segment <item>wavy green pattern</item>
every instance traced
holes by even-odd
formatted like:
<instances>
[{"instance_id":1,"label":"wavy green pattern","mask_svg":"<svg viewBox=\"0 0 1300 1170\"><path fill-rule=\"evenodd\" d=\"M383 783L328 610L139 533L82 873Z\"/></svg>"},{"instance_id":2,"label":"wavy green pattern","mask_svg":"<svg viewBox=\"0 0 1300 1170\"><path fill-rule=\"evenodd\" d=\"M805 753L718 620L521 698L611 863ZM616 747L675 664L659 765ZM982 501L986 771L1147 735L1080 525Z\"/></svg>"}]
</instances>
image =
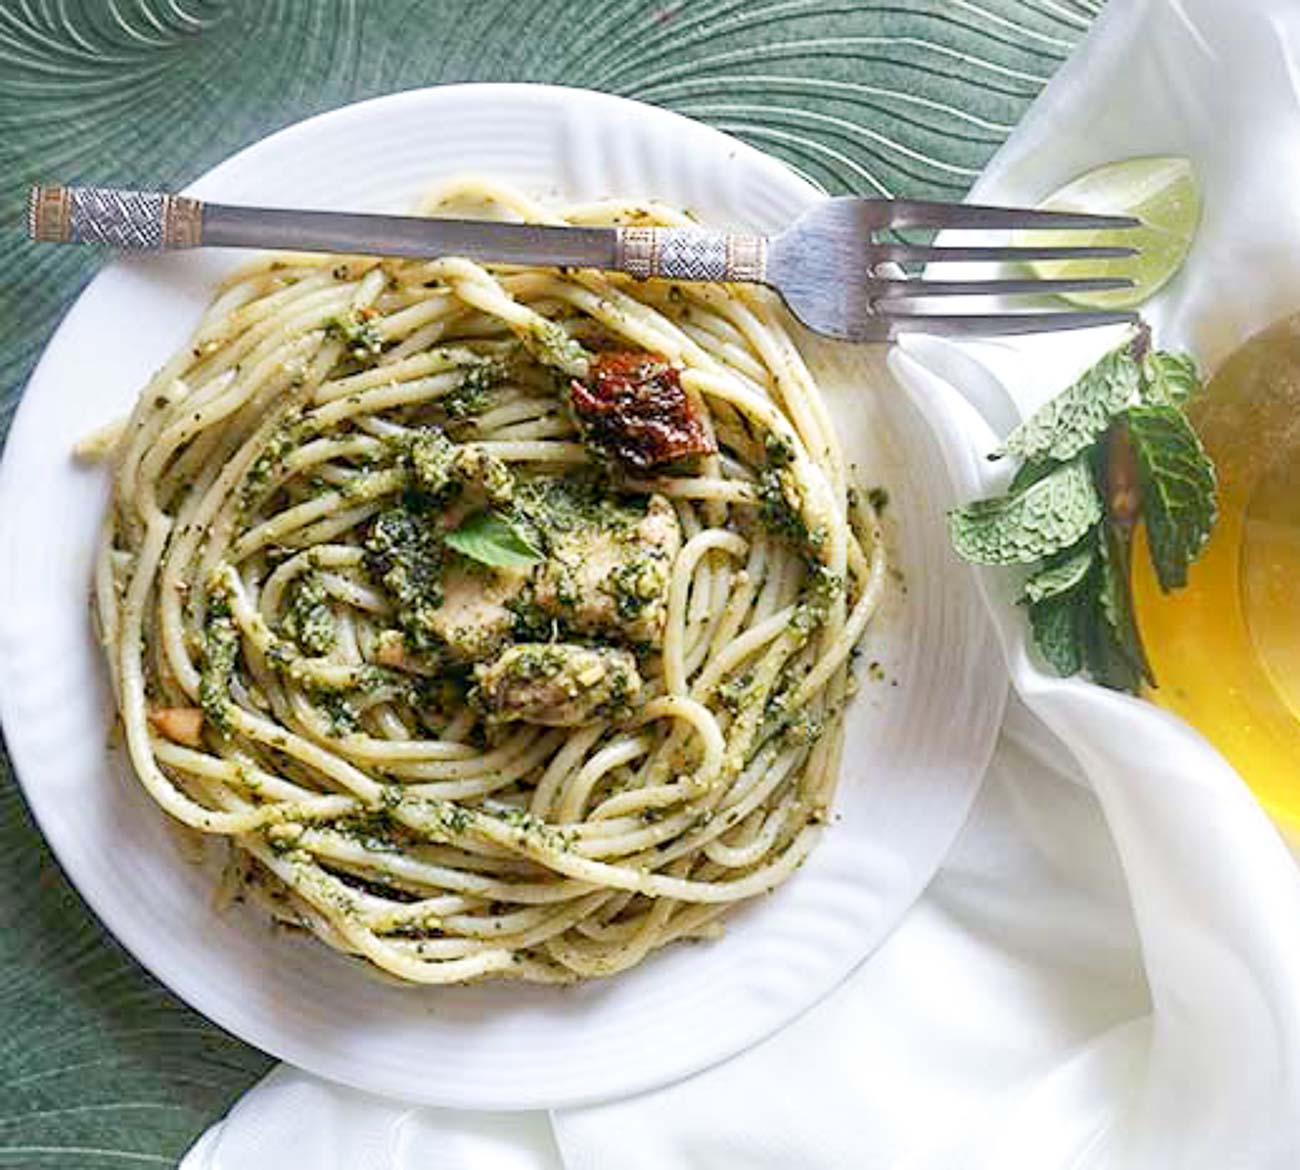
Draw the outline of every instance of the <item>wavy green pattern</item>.
<instances>
[{"instance_id":1,"label":"wavy green pattern","mask_svg":"<svg viewBox=\"0 0 1300 1170\"><path fill-rule=\"evenodd\" d=\"M529 80L585 85L656 103L715 124L781 157L828 191L959 197L1095 17L1101 0L612 0L599 6L571 0L0 0L0 246L9 262L0 289L0 434L51 328L101 260L85 250L34 248L21 239L19 210L26 183L42 179L176 187L272 129L348 102L394 90L461 80ZM6 859L0 909L0 1167L132 1170L171 1165L195 1135L266 1067L266 1060L177 1004L104 935L54 865L6 774L0 778L0 855Z\"/></svg>"}]
</instances>

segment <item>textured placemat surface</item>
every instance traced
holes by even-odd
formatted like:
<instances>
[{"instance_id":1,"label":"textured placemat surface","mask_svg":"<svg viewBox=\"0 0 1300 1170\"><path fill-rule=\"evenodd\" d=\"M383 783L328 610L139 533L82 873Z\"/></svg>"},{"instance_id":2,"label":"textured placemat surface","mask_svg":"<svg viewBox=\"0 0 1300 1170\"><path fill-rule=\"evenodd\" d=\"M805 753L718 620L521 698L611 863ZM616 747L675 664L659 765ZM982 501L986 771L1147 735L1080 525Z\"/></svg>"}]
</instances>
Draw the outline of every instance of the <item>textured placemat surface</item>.
<instances>
[{"instance_id":1,"label":"textured placemat surface","mask_svg":"<svg viewBox=\"0 0 1300 1170\"><path fill-rule=\"evenodd\" d=\"M87 250L32 247L20 235L25 185L39 179L174 189L264 134L320 111L394 90L466 80L533 81L587 86L662 105L713 124L777 155L829 191L959 198L1096 16L1101 0L610 0L198 0L0 0L0 249L7 260L0 282L0 435L4 432L32 367L62 314L105 257ZM265 1070L268 1061L177 1003L107 937L63 878L34 828L0 756L0 1166L89 1170L170 1166L199 1131Z\"/></svg>"}]
</instances>

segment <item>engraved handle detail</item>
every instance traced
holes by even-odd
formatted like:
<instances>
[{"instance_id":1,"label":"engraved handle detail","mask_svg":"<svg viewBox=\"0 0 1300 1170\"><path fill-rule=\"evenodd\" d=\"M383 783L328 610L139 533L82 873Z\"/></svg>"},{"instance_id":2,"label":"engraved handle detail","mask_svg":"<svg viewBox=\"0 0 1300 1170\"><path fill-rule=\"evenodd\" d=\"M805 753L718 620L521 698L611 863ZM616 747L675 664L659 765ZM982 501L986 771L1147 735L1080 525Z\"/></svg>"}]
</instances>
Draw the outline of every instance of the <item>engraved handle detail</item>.
<instances>
[{"instance_id":1,"label":"engraved handle detail","mask_svg":"<svg viewBox=\"0 0 1300 1170\"><path fill-rule=\"evenodd\" d=\"M616 229L558 228L267 209L211 206L207 212L200 201L168 193L54 185L32 187L27 202L28 235L35 241L102 245L125 250L158 250L202 246L206 215L212 245L361 251L365 253L420 256L447 254L549 264L613 267L640 279L656 277L683 281L765 283L769 240L761 235L719 233L693 228L629 227Z\"/></svg>"},{"instance_id":2,"label":"engraved handle detail","mask_svg":"<svg viewBox=\"0 0 1300 1170\"><path fill-rule=\"evenodd\" d=\"M202 233L202 204L197 200L171 194L96 188L40 186L30 188L28 202L28 232L30 239L49 242L98 244L126 250L157 250L200 246Z\"/></svg>"},{"instance_id":3,"label":"engraved handle detail","mask_svg":"<svg viewBox=\"0 0 1300 1170\"><path fill-rule=\"evenodd\" d=\"M688 281L723 281L753 283L765 283L768 242L764 236L719 233L687 228L656 228L630 227L618 229L617 267L638 279L654 277Z\"/></svg>"}]
</instances>

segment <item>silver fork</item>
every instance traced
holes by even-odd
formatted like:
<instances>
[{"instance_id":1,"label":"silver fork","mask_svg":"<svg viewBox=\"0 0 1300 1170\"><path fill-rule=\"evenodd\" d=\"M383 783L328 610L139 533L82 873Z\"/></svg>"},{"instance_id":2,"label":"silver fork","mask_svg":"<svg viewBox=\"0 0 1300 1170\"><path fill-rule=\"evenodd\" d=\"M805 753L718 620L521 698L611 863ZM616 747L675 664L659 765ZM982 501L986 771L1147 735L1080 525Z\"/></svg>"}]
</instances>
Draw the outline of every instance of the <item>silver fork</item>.
<instances>
[{"instance_id":1,"label":"silver fork","mask_svg":"<svg viewBox=\"0 0 1300 1170\"><path fill-rule=\"evenodd\" d=\"M1104 259L1135 254L1131 247L1011 246L932 246L879 239L889 229L1007 230L1125 228L1139 225L1131 218L903 200L829 198L811 207L779 234L769 236L688 228L636 227L567 227L481 221L229 206L171 194L44 185L29 191L28 232L33 240L106 245L124 250L156 250L206 246L263 248L411 257L458 256L480 261L621 271L637 278L758 283L774 287L797 318L814 331L848 341L886 341L907 330L947 335L1006 335L1132 322L1137 315L1120 311L1066 311L944 314L919 311L915 303L923 298L1039 294L1120 289L1133 283L1121 278L929 280L895 273L901 263L952 261L1015 262L1033 259Z\"/></svg>"}]
</instances>

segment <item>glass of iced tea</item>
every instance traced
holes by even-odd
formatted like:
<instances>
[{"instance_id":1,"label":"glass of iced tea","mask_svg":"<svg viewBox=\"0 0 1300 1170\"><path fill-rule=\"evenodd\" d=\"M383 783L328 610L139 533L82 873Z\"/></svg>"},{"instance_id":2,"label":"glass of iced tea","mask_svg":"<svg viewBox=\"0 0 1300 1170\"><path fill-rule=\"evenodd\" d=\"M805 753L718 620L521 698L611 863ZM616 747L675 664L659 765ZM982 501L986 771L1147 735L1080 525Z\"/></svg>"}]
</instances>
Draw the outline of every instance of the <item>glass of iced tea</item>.
<instances>
[{"instance_id":1,"label":"glass of iced tea","mask_svg":"<svg viewBox=\"0 0 1300 1170\"><path fill-rule=\"evenodd\" d=\"M1190 417L1215 462L1219 480L1219 520L1204 554L1191 568L1186 590L1161 594L1146 555L1133 556L1136 613L1158 684L1147 697L1184 717L1217 746L1283 827L1300 837L1300 313L1253 335L1223 363L1189 407Z\"/></svg>"}]
</instances>

